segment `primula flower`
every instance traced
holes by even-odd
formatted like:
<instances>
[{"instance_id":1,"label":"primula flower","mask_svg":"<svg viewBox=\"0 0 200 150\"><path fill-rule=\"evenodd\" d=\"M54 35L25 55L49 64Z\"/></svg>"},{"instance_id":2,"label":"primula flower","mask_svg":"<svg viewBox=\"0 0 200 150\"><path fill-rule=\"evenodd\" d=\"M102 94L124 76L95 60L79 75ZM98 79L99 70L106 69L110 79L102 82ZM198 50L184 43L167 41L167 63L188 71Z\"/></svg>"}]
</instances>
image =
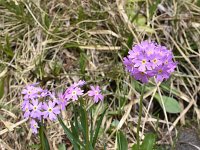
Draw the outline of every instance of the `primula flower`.
<instances>
[{"instance_id":1,"label":"primula flower","mask_svg":"<svg viewBox=\"0 0 200 150\"><path fill-rule=\"evenodd\" d=\"M47 90L42 90L41 94L40 92L40 97L43 97L41 98L48 96L49 95L49 91Z\"/></svg>"},{"instance_id":2,"label":"primula flower","mask_svg":"<svg viewBox=\"0 0 200 150\"><path fill-rule=\"evenodd\" d=\"M62 110L64 110L67 104L67 101L64 94L60 93L58 95L58 101L57 102L61 109Z\"/></svg>"},{"instance_id":3,"label":"primula flower","mask_svg":"<svg viewBox=\"0 0 200 150\"><path fill-rule=\"evenodd\" d=\"M73 87L81 87L85 85L87 83L83 80L79 80L81 81L76 82L71 86Z\"/></svg>"},{"instance_id":4,"label":"primula flower","mask_svg":"<svg viewBox=\"0 0 200 150\"><path fill-rule=\"evenodd\" d=\"M38 129L39 127L37 122L33 119L30 121L30 126L32 130L33 133L36 134L38 133Z\"/></svg>"},{"instance_id":5,"label":"primula flower","mask_svg":"<svg viewBox=\"0 0 200 150\"><path fill-rule=\"evenodd\" d=\"M31 99L39 97L39 93L43 91L42 90L40 87L34 87L34 85L27 85L25 89L22 90L22 94L24 95L24 99L27 100L27 99Z\"/></svg>"},{"instance_id":6,"label":"primula flower","mask_svg":"<svg viewBox=\"0 0 200 150\"><path fill-rule=\"evenodd\" d=\"M32 108L30 108L30 103L27 102L24 106L22 110L24 111L24 116L23 114L24 118L29 118L29 117L31 113Z\"/></svg>"},{"instance_id":7,"label":"primula flower","mask_svg":"<svg viewBox=\"0 0 200 150\"><path fill-rule=\"evenodd\" d=\"M30 109L32 109L30 116L33 118L36 118L41 119L42 111L41 113L42 107L42 103L40 102L38 102L37 98L36 100L32 99L32 104L30 104Z\"/></svg>"},{"instance_id":8,"label":"primula flower","mask_svg":"<svg viewBox=\"0 0 200 150\"><path fill-rule=\"evenodd\" d=\"M159 45L154 42L144 41L139 44L135 45L129 52L127 57L123 58L123 62L127 71L137 80L141 81L143 83L147 83L151 77L156 77L156 82L161 82L165 79L168 79L171 73L173 72L177 65L178 64L173 61L173 55L171 51L170 51L164 46Z\"/></svg>"},{"instance_id":9,"label":"primula flower","mask_svg":"<svg viewBox=\"0 0 200 150\"><path fill-rule=\"evenodd\" d=\"M26 105L29 104L30 104L30 100L24 100L21 105L22 111Z\"/></svg>"},{"instance_id":10,"label":"primula flower","mask_svg":"<svg viewBox=\"0 0 200 150\"><path fill-rule=\"evenodd\" d=\"M130 75L134 76L135 79L138 80L142 81L143 83L147 83L150 76L148 76L150 75L145 72L142 72L136 69L130 73L132 74Z\"/></svg>"},{"instance_id":11,"label":"primula flower","mask_svg":"<svg viewBox=\"0 0 200 150\"><path fill-rule=\"evenodd\" d=\"M43 109L46 111L43 112L43 116L44 118L48 118L48 116L51 121L52 119L52 121L57 119L56 114L57 116L60 112L59 108L56 106L55 107L56 103L56 102L49 101L48 104L44 102L43 105Z\"/></svg>"},{"instance_id":12,"label":"primula flower","mask_svg":"<svg viewBox=\"0 0 200 150\"><path fill-rule=\"evenodd\" d=\"M101 91L99 87L100 86L93 87L95 86L90 86L91 90L89 91L88 92L88 96L93 97L94 98L94 102L97 103L98 101L102 101L103 99L103 94L102 96Z\"/></svg>"},{"instance_id":13,"label":"primula flower","mask_svg":"<svg viewBox=\"0 0 200 150\"><path fill-rule=\"evenodd\" d=\"M82 90L78 87L72 87L72 86L68 88L65 93L65 97L67 100L67 101L71 99L74 101L78 100L78 97L82 95L83 95L83 90Z\"/></svg>"},{"instance_id":14,"label":"primula flower","mask_svg":"<svg viewBox=\"0 0 200 150\"><path fill-rule=\"evenodd\" d=\"M166 65L162 65L158 66L154 71L153 69L154 74L156 74L156 81L159 82L160 81L161 83L164 79L168 79L170 75L170 72L169 74L168 69Z\"/></svg>"},{"instance_id":15,"label":"primula flower","mask_svg":"<svg viewBox=\"0 0 200 150\"><path fill-rule=\"evenodd\" d=\"M141 54L143 55L140 55L133 60L134 64L134 67L138 68L139 71L144 72L148 69L149 70L151 70L151 63L149 61L149 57L145 54Z\"/></svg>"}]
</instances>

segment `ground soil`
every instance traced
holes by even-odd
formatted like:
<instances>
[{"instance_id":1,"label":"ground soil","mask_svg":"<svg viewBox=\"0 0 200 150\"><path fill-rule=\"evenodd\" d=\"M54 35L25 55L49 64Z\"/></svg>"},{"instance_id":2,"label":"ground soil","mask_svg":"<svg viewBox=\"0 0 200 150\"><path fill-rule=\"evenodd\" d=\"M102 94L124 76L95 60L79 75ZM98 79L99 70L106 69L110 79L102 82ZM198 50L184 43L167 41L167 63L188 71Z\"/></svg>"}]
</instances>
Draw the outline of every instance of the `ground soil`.
<instances>
[{"instance_id":1,"label":"ground soil","mask_svg":"<svg viewBox=\"0 0 200 150\"><path fill-rule=\"evenodd\" d=\"M198 132L196 129L190 129L184 128L186 129L181 129L179 132L178 140L177 141L176 146L176 150L200 150L200 140Z\"/></svg>"}]
</instances>

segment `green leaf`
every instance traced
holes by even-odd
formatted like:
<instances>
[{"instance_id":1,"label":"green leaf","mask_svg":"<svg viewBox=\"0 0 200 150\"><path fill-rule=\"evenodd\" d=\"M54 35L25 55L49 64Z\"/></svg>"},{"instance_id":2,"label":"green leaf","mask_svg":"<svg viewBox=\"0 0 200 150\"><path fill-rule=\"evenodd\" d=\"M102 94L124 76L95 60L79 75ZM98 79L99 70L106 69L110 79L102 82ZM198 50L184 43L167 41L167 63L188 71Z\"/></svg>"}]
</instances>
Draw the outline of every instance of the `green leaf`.
<instances>
[{"instance_id":1,"label":"green leaf","mask_svg":"<svg viewBox=\"0 0 200 150\"><path fill-rule=\"evenodd\" d=\"M138 150L137 147L138 149L137 144L135 144L132 146L132 150Z\"/></svg>"},{"instance_id":2,"label":"green leaf","mask_svg":"<svg viewBox=\"0 0 200 150\"><path fill-rule=\"evenodd\" d=\"M81 74L85 75L83 74L85 74L86 62L86 55L82 52L80 55L79 63L80 67Z\"/></svg>"},{"instance_id":3,"label":"green leaf","mask_svg":"<svg viewBox=\"0 0 200 150\"><path fill-rule=\"evenodd\" d=\"M161 0L157 0L153 1L153 3L154 4L150 5L149 10L150 18L152 18L154 14L157 9L158 4L161 3Z\"/></svg>"},{"instance_id":4,"label":"green leaf","mask_svg":"<svg viewBox=\"0 0 200 150\"><path fill-rule=\"evenodd\" d=\"M86 141L87 143L87 140L90 140L86 138L90 137L88 135L88 122L87 118L88 120L86 112L82 107L78 108L80 109L80 119L81 125L83 128L83 132L84 138Z\"/></svg>"},{"instance_id":5,"label":"green leaf","mask_svg":"<svg viewBox=\"0 0 200 150\"><path fill-rule=\"evenodd\" d=\"M49 29L51 22L49 17L45 12L44 17L44 24L47 28L48 29Z\"/></svg>"},{"instance_id":6,"label":"green leaf","mask_svg":"<svg viewBox=\"0 0 200 150\"><path fill-rule=\"evenodd\" d=\"M0 79L0 100L3 96L4 94L4 78Z\"/></svg>"},{"instance_id":7,"label":"green leaf","mask_svg":"<svg viewBox=\"0 0 200 150\"><path fill-rule=\"evenodd\" d=\"M92 141L92 145L95 149L95 146L97 139L99 133L100 127L102 123L103 118L106 112L107 108L105 108L105 109L101 115L98 121L97 120L97 125L94 136Z\"/></svg>"},{"instance_id":8,"label":"green leaf","mask_svg":"<svg viewBox=\"0 0 200 150\"><path fill-rule=\"evenodd\" d=\"M81 125L83 129L83 133L82 131L84 137L85 143L85 149L87 150L91 149L89 150L93 150L92 143L90 142L89 135L89 131L88 120L87 113L83 105L83 101L84 100L80 99L81 106L79 107L80 113L80 119Z\"/></svg>"},{"instance_id":9,"label":"green leaf","mask_svg":"<svg viewBox=\"0 0 200 150\"><path fill-rule=\"evenodd\" d=\"M14 52L12 50L9 36L7 34L6 39L6 44L4 50L7 55L12 58L14 56Z\"/></svg>"},{"instance_id":10,"label":"green leaf","mask_svg":"<svg viewBox=\"0 0 200 150\"><path fill-rule=\"evenodd\" d=\"M111 124L111 127L117 128L118 124L119 124L119 120L116 119L115 118Z\"/></svg>"},{"instance_id":11,"label":"green leaf","mask_svg":"<svg viewBox=\"0 0 200 150\"><path fill-rule=\"evenodd\" d=\"M59 144L58 150L66 150L66 148L65 144L61 143L63 144Z\"/></svg>"},{"instance_id":12,"label":"green leaf","mask_svg":"<svg viewBox=\"0 0 200 150\"><path fill-rule=\"evenodd\" d=\"M31 149L37 149L37 150L42 146L39 144L34 144L27 146Z\"/></svg>"},{"instance_id":13,"label":"green leaf","mask_svg":"<svg viewBox=\"0 0 200 150\"><path fill-rule=\"evenodd\" d=\"M174 98L165 96L162 96L163 101L165 109L166 109L166 112L171 113L180 113L181 112L181 108L178 102ZM156 93L155 97L158 101L160 103L161 107L163 107L160 96L157 94Z\"/></svg>"},{"instance_id":14,"label":"green leaf","mask_svg":"<svg viewBox=\"0 0 200 150\"><path fill-rule=\"evenodd\" d=\"M60 117L58 115L58 120L64 130L65 133L72 144L75 150L78 150L79 148L78 144L81 145L83 144L81 143L80 143L77 141L75 139L72 133L66 126Z\"/></svg>"},{"instance_id":15,"label":"green leaf","mask_svg":"<svg viewBox=\"0 0 200 150\"><path fill-rule=\"evenodd\" d=\"M126 138L122 132L120 131L118 131L117 134L117 149L120 150L128 150L128 143Z\"/></svg>"},{"instance_id":16,"label":"green leaf","mask_svg":"<svg viewBox=\"0 0 200 150\"><path fill-rule=\"evenodd\" d=\"M71 122L71 128L72 134L74 138L74 140L79 142L80 144L79 135L79 131L78 126L75 125L74 127L73 122Z\"/></svg>"},{"instance_id":17,"label":"green leaf","mask_svg":"<svg viewBox=\"0 0 200 150\"><path fill-rule=\"evenodd\" d=\"M14 53L12 50L9 37L7 34L5 38L6 44L4 45L3 46L0 42L0 50L4 52L8 57L9 58L11 59L12 57L13 59Z\"/></svg>"},{"instance_id":18,"label":"green leaf","mask_svg":"<svg viewBox=\"0 0 200 150\"><path fill-rule=\"evenodd\" d=\"M138 25L138 26L142 26L146 25L146 17L144 15L140 14L138 14L134 21L134 23Z\"/></svg>"},{"instance_id":19,"label":"green leaf","mask_svg":"<svg viewBox=\"0 0 200 150\"><path fill-rule=\"evenodd\" d=\"M153 148L155 144L156 137L155 134L149 133L150 134L146 134L143 142L140 149L143 150L153 150Z\"/></svg>"},{"instance_id":20,"label":"green leaf","mask_svg":"<svg viewBox=\"0 0 200 150\"><path fill-rule=\"evenodd\" d=\"M39 131L40 140L41 146L41 150L50 150L50 148L48 140L44 131L44 125L42 123L38 126L40 126Z\"/></svg>"},{"instance_id":21,"label":"green leaf","mask_svg":"<svg viewBox=\"0 0 200 150\"><path fill-rule=\"evenodd\" d=\"M52 74L55 76L58 76L60 74L62 67L62 66L61 62L57 61L54 61L56 62L52 62L54 63L50 66L52 70Z\"/></svg>"}]
</instances>

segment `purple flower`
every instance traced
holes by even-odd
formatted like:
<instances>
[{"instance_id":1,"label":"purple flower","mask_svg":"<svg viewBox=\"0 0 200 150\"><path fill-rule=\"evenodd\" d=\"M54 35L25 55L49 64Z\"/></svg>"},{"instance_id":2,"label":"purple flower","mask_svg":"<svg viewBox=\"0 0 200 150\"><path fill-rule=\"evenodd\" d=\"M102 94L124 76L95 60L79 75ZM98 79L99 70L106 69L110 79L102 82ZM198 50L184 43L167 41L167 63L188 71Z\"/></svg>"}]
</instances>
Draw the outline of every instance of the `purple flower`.
<instances>
[{"instance_id":1,"label":"purple flower","mask_svg":"<svg viewBox=\"0 0 200 150\"><path fill-rule=\"evenodd\" d=\"M135 69L132 73L131 71L131 75L137 80L139 80L143 82L143 83L147 83L150 76L148 76L150 75L145 72L142 72L138 70Z\"/></svg>"},{"instance_id":2,"label":"purple flower","mask_svg":"<svg viewBox=\"0 0 200 150\"><path fill-rule=\"evenodd\" d=\"M33 133L36 134L38 133L38 129L39 127L37 122L33 119L30 121L30 126L32 130Z\"/></svg>"},{"instance_id":3,"label":"purple flower","mask_svg":"<svg viewBox=\"0 0 200 150\"><path fill-rule=\"evenodd\" d=\"M23 114L24 118L29 118L29 117L31 113L32 108L30 108L30 103L27 102L24 106L22 110L24 111L24 116Z\"/></svg>"},{"instance_id":4,"label":"purple flower","mask_svg":"<svg viewBox=\"0 0 200 150\"><path fill-rule=\"evenodd\" d=\"M42 103L40 102L38 102L37 98L36 100L32 99L32 104L30 104L30 109L32 110L30 115L32 118L36 118L41 119L42 111L41 113L42 107Z\"/></svg>"},{"instance_id":5,"label":"purple flower","mask_svg":"<svg viewBox=\"0 0 200 150\"><path fill-rule=\"evenodd\" d=\"M43 109L46 111L43 112L43 116L44 118L48 118L48 116L51 121L52 119L52 121L57 119L56 114L57 116L60 112L59 108L56 106L55 107L56 103L56 102L49 101L48 104L44 102L43 105Z\"/></svg>"},{"instance_id":6,"label":"purple flower","mask_svg":"<svg viewBox=\"0 0 200 150\"><path fill-rule=\"evenodd\" d=\"M87 83L83 80L79 80L81 81L76 82L71 86L73 87L81 87Z\"/></svg>"},{"instance_id":7,"label":"purple flower","mask_svg":"<svg viewBox=\"0 0 200 150\"><path fill-rule=\"evenodd\" d=\"M28 85L25 87L26 88L22 90L22 94L24 95L24 99L27 100L27 99L31 99L39 97L39 93L43 91L42 90L40 87L35 87L32 85Z\"/></svg>"},{"instance_id":8,"label":"purple flower","mask_svg":"<svg viewBox=\"0 0 200 150\"><path fill-rule=\"evenodd\" d=\"M99 87L100 86L93 87L95 86L90 86L91 90L88 91L88 96L89 96L94 98L94 102L97 103L98 101L102 101L103 99L103 94L102 96L101 91Z\"/></svg>"},{"instance_id":9,"label":"purple flower","mask_svg":"<svg viewBox=\"0 0 200 150\"><path fill-rule=\"evenodd\" d=\"M134 67L138 68L139 71L144 72L148 69L149 70L151 70L151 62L150 64L149 59L147 55L141 54L143 55L140 55L136 58L135 59L133 62L134 62Z\"/></svg>"},{"instance_id":10,"label":"purple flower","mask_svg":"<svg viewBox=\"0 0 200 150\"><path fill-rule=\"evenodd\" d=\"M83 90L82 90L78 87L72 87L72 86L68 88L65 93L65 97L67 100L67 101L71 99L74 101L78 100L78 96L84 95L83 94Z\"/></svg>"},{"instance_id":11,"label":"purple flower","mask_svg":"<svg viewBox=\"0 0 200 150\"><path fill-rule=\"evenodd\" d=\"M144 41L139 44L136 45L129 51L128 56L123 59L123 62L127 71L137 80L138 80L144 83L147 83L151 77L156 77L156 82L161 82L165 79L168 79L171 73L173 72L177 65L178 64L173 61L173 55L171 51L170 51L164 46L159 45L154 42Z\"/></svg>"},{"instance_id":12,"label":"purple flower","mask_svg":"<svg viewBox=\"0 0 200 150\"><path fill-rule=\"evenodd\" d=\"M151 67L153 68L149 70L151 70L155 68L163 63L163 59L157 54L153 54L155 55L151 55L149 58Z\"/></svg>"},{"instance_id":13,"label":"purple flower","mask_svg":"<svg viewBox=\"0 0 200 150\"><path fill-rule=\"evenodd\" d=\"M134 68L134 63L128 58L124 57L123 62L125 66L127 71L132 72Z\"/></svg>"},{"instance_id":14,"label":"purple flower","mask_svg":"<svg viewBox=\"0 0 200 150\"><path fill-rule=\"evenodd\" d=\"M41 98L48 96L49 95L49 91L47 90L42 90L41 94L40 92L40 97L43 97Z\"/></svg>"},{"instance_id":15,"label":"purple flower","mask_svg":"<svg viewBox=\"0 0 200 150\"><path fill-rule=\"evenodd\" d=\"M21 105L22 111L26 105L31 103L30 102L29 100L24 100Z\"/></svg>"},{"instance_id":16,"label":"purple flower","mask_svg":"<svg viewBox=\"0 0 200 150\"><path fill-rule=\"evenodd\" d=\"M58 95L58 101L57 102L61 109L62 110L64 110L67 104L67 101L64 94L60 93Z\"/></svg>"},{"instance_id":17,"label":"purple flower","mask_svg":"<svg viewBox=\"0 0 200 150\"><path fill-rule=\"evenodd\" d=\"M168 79L170 75L170 72L169 74L168 69L166 65L161 65L157 67L154 71L156 75L156 82L160 82L158 81L162 82L164 79Z\"/></svg>"}]
</instances>

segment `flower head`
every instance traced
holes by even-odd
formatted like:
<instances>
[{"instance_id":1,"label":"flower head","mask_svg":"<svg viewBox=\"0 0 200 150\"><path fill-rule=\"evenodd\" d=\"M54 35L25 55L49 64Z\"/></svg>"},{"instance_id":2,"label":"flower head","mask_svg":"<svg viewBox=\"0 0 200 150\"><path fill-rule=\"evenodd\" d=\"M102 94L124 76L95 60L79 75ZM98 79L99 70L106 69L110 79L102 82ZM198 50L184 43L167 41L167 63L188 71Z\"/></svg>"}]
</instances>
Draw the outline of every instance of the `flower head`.
<instances>
[{"instance_id":1,"label":"flower head","mask_svg":"<svg viewBox=\"0 0 200 150\"><path fill-rule=\"evenodd\" d=\"M98 101L102 101L103 99L103 94L102 96L101 91L99 87L100 86L93 87L95 86L90 86L91 90L88 91L88 96L89 96L94 98L94 102L97 103Z\"/></svg>"},{"instance_id":2,"label":"flower head","mask_svg":"<svg viewBox=\"0 0 200 150\"><path fill-rule=\"evenodd\" d=\"M151 77L156 77L156 81L162 82L164 79L168 79L171 73L173 72L177 65L178 64L173 61L173 55L171 51L170 51L164 46L159 45L154 42L144 41L139 44L136 45L129 51L128 56L123 59L123 62L127 71L137 80L138 80L144 83L147 83Z\"/></svg>"},{"instance_id":3,"label":"flower head","mask_svg":"<svg viewBox=\"0 0 200 150\"><path fill-rule=\"evenodd\" d=\"M42 111L42 103L40 102L38 102L37 98L36 100L32 99L32 104L30 104L30 109L32 110L30 115L32 118L36 118L41 119L42 114L41 109Z\"/></svg>"},{"instance_id":4,"label":"flower head","mask_svg":"<svg viewBox=\"0 0 200 150\"><path fill-rule=\"evenodd\" d=\"M31 114L32 107L31 109L30 104L28 101L26 104L25 102L24 108L23 106L22 111L24 111L24 116L23 114L24 118L29 118L29 117Z\"/></svg>"},{"instance_id":5,"label":"flower head","mask_svg":"<svg viewBox=\"0 0 200 150\"><path fill-rule=\"evenodd\" d=\"M38 133L38 129L39 127L37 122L33 119L30 121L30 126L32 130L33 133L36 134Z\"/></svg>"},{"instance_id":6,"label":"flower head","mask_svg":"<svg viewBox=\"0 0 200 150\"><path fill-rule=\"evenodd\" d=\"M65 97L67 100L67 101L71 99L74 101L78 100L78 97L82 95L83 95L83 90L82 90L78 87L74 87L72 86L68 88L65 93Z\"/></svg>"},{"instance_id":7,"label":"flower head","mask_svg":"<svg viewBox=\"0 0 200 150\"><path fill-rule=\"evenodd\" d=\"M61 109L62 110L64 110L66 106L68 101L67 100L65 97L65 95L61 93L59 93L58 96L58 101L57 102Z\"/></svg>"},{"instance_id":8,"label":"flower head","mask_svg":"<svg viewBox=\"0 0 200 150\"><path fill-rule=\"evenodd\" d=\"M59 106L55 106L56 104L56 102L49 101L48 104L45 102L43 104L43 110L44 108L43 116L44 118L48 118L48 116L51 121L52 119L52 121L57 119L56 114L57 116L60 112L59 108L57 107Z\"/></svg>"},{"instance_id":9,"label":"flower head","mask_svg":"<svg viewBox=\"0 0 200 150\"><path fill-rule=\"evenodd\" d=\"M87 83L83 80L79 80L79 81L74 83L72 86L73 87L81 87L85 85Z\"/></svg>"},{"instance_id":10,"label":"flower head","mask_svg":"<svg viewBox=\"0 0 200 150\"><path fill-rule=\"evenodd\" d=\"M35 85L28 85L25 87L26 88L22 90L22 94L24 95L24 99L26 100L30 99L37 98L39 97L39 93L43 91L42 90L40 87L35 87Z\"/></svg>"}]
</instances>

